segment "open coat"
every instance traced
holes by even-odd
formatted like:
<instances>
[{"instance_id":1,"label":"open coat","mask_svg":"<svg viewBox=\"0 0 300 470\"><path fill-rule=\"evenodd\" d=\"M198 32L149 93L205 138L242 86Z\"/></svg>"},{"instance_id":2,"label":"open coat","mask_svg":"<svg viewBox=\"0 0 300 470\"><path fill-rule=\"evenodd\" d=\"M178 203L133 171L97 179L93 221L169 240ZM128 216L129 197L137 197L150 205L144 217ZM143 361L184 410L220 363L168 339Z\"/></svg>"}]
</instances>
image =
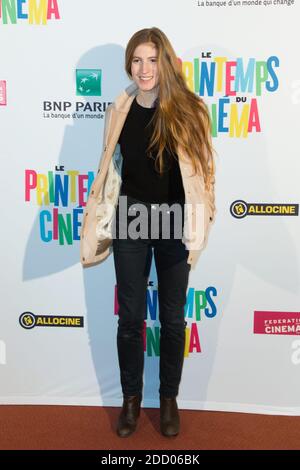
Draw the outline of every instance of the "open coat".
<instances>
[{"instance_id":1,"label":"open coat","mask_svg":"<svg viewBox=\"0 0 300 470\"><path fill-rule=\"evenodd\" d=\"M123 159L118 141L121 132L131 105L138 92L138 86L133 82L106 108L104 130L103 147L97 174L91 186L84 212L80 236L80 259L83 267L93 266L103 261L111 254L113 249L112 238L112 225L121 185L121 171ZM177 152L185 195L185 207L183 233L182 241L189 251L187 261L194 269L201 253L206 247L211 226L214 222L216 213L214 189L215 185L214 170L212 173L209 190L206 189L203 176L194 172L191 161L184 153L179 145Z\"/></svg>"}]
</instances>

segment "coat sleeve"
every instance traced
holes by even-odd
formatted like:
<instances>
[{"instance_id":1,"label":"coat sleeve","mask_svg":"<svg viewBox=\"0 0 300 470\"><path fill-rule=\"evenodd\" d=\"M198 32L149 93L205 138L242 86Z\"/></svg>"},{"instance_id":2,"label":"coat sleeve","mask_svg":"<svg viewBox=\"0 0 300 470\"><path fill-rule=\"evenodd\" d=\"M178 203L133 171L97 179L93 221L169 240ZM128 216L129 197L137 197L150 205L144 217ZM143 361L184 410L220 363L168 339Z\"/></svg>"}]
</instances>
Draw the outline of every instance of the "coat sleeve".
<instances>
[{"instance_id":1,"label":"coat sleeve","mask_svg":"<svg viewBox=\"0 0 300 470\"><path fill-rule=\"evenodd\" d=\"M210 158L208 162L209 174L208 183L207 196L211 212L210 217L210 223L214 223L217 211L215 203L215 166L214 155L211 160ZM209 134L209 139L211 146L212 144L212 138L210 132Z\"/></svg>"},{"instance_id":2,"label":"coat sleeve","mask_svg":"<svg viewBox=\"0 0 300 470\"><path fill-rule=\"evenodd\" d=\"M217 211L215 203L215 164L214 155L210 156L206 145L203 144L202 149L206 160L208 164L208 179L207 183L205 187L207 202L208 200L210 211L210 223L214 223ZM211 122L211 118L206 120L207 130L207 135L210 146L212 147ZM202 98L199 98L200 110L200 114L202 119L203 107L205 107L208 114L210 116L207 105Z\"/></svg>"},{"instance_id":3,"label":"coat sleeve","mask_svg":"<svg viewBox=\"0 0 300 470\"><path fill-rule=\"evenodd\" d=\"M104 159L104 157L106 150L107 146L108 136L110 128L111 117L112 103L107 107L105 114L104 121L104 125L103 138L101 155L98 167L98 174L101 170Z\"/></svg>"}]
</instances>

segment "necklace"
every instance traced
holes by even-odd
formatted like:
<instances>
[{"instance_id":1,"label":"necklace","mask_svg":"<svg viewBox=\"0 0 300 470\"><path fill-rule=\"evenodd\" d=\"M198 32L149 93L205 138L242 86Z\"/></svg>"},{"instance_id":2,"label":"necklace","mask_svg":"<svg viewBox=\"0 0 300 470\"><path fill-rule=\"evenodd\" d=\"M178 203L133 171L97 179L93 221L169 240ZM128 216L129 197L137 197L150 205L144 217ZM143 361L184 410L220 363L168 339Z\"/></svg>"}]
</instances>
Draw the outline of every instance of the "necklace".
<instances>
[{"instance_id":1,"label":"necklace","mask_svg":"<svg viewBox=\"0 0 300 470\"><path fill-rule=\"evenodd\" d=\"M150 107L149 105L142 102L141 103L140 97L141 96L137 95L136 99L138 103L139 105L140 103L140 106L151 109L152 107L153 109L156 105L157 99L156 97L152 103ZM138 99L139 96L139 101Z\"/></svg>"}]
</instances>

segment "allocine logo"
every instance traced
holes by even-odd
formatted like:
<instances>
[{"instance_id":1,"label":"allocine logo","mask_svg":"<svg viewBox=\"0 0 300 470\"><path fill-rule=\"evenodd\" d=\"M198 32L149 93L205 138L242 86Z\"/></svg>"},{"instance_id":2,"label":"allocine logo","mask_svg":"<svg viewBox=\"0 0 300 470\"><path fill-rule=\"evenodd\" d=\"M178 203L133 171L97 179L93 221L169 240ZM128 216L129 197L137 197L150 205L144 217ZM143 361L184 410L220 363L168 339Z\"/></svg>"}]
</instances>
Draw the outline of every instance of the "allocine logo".
<instances>
[{"instance_id":1,"label":"allocine logo","mask_svg":"<svg viewBox=\"0 0 300 470\"><path fill-rule=\"evenodd\" d=\"M21 314L19 318L19 322L22 327L26 329L31 329L37 326L50 327L84 327L84 318L77 316L65 316L35 315L31 312L28 311Z\"/></svg>"},{"instance_id":2,"label":"allocine logo","mask_svg":"<svg viewBox=\"0 0 300 470\"><path fill-rule=\"evenodd\" d=\"M101 96L101 69L76 69L76 95L81 96Z\"/></svg>"},{"instance_id":3,"label":"allocine logo","mask_svg":"<svg viewBox=\"0 0 300 470\"><path fill-rule=\"evenodd\" d=\"M242 218L248 216L299 216L299 204L289 203L272 203L246 202L242 200L236 200L231 204L230 208L230 212L233 217L238 218Z\"/></svg>"},{"instance_id":4,"label":"allocine logo","mask_svg":"<svg viewBox=\"0 0 300 470\"><path fill-rule=\"evenodd\" d=\"M6 84L6 80L0 80L0 106L6 106L7 104Z\"/></svg>"},{"instance_id":5,"label":"allocine logo","mask_svg":"<svg viewBox=\"0 0 300 470\"><path fill-rule=\"evenodd\" d=\"M48 20L53 20L51 19L59 20L60 16L58 4L58 0L0 0L0 18L3 24L16 24L20 20L24 20L31 24L41 25L40 24L46 25Z\"/></svg>"}]
</instances>

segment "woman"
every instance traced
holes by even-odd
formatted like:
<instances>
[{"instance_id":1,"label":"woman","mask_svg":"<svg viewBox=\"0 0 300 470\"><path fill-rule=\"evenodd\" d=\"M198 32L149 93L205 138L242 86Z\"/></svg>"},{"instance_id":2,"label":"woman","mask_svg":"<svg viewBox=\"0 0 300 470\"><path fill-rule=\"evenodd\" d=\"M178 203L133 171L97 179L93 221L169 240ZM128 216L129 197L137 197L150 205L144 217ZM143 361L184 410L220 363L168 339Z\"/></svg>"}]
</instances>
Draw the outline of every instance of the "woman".
<instances>
[{"instance_id":1,"label":"woman","mask_svg":"<svg viewBox=\"0 0 300 470\"><path fill-rule=\"evenodd\" d=\"M105 259L113 250L119 308L117 343L123 401L122 409L118 419L117 434L121 437L130 436L136 429L142 397L144 360L143 325L146 314L146 294L153 252L157 270L160 330L160 432L167 437L179 434L180 422L176 398L178 393L183 368L186 323L184 313L190 268L194 267L201 250L206 246L209 231L215 217L214 190L214 165L210 131L212 123L204 101L188 89L177 57L167 37L160 29L154 27L137 31L128 42L125 55L125 66L127 74L134 84L119 96L106 114L103 154L97 176L93 184L87 204L81 235L81 258L84 266L90 266ZM201 230L195 229L195 223L200 221L198 206L205 209L201 214ZM123 198L128 203L129 210L125 217L122 213ZM116 209L116 217L112 217L107 202L112 200L112 207ZM172 207L180 208L181 217L176 217ZM95 237L95 210L97 215L98 224ZM186 216L186 205L191 206L191 211ZM204 234L200 241L199 232ZM150 230L155 226L155 234ZM114 228L108 223L113 221Z\"/></svg>"}]
</instances>

